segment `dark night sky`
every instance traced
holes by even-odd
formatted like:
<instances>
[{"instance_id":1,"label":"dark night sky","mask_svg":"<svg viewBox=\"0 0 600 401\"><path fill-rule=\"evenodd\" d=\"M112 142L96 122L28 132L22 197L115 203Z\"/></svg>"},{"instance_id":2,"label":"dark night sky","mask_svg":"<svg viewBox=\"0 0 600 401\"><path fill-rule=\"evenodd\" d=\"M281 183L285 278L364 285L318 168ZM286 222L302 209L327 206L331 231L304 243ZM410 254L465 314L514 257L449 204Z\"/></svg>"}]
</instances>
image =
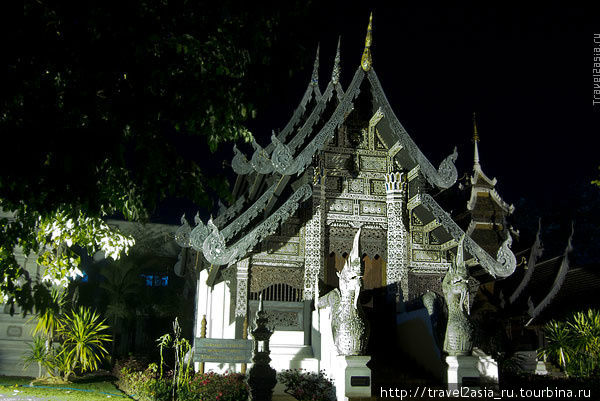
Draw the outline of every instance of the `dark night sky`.
<instances>
[{"instance_id":1,"label":"dark night sky","mask_svg":"<svg viewBox=\"0 0 600 401\"><path fill-rule=\"evenodd\" d=\"M593 32L600 33L599 13L590 6L562 6L546 3L538 8L512 5L505 2L490 6L441 8L416 2L388 5L373 3L350 7L344 2L333 2L313 10L310 23L303 27L302 43L308 55L302 70L272 96L272 103L251 126L257 140L263 146L268 143L271 130L283 128L297 105L310 76L314 52L318 41L321 46L321 89L325 87L330 76L338 34L342 39L342 83L345 89L360 61L369 13L373 11L373 52L374 67L396 115L416 143L435 166L457 146L459 176L472 169L472 113L477 111L480 136L481 167L488 176L498 178L498 191L508 203L515 203L521 198L545 204L560 200L567 202L577 196L575 184L584 185L597 176L597 167L600 163L595 139L600 133L600 105L593 106ZM230 160L233 155L230 146L226 145L215 156Z\"/></svg>"}]
</instances>

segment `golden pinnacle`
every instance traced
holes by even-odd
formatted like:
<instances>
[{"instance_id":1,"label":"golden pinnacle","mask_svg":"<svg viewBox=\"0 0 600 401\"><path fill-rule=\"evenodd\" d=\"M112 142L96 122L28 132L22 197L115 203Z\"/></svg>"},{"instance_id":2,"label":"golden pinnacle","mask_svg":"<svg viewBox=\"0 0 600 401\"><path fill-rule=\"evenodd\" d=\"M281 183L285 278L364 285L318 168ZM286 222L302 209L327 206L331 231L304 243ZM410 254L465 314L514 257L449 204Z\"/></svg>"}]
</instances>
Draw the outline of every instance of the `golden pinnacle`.
<instances>
[{"instance_id":1,"label":"golden pinnacle","mask_svg":"<svg viewBox=\"0 0 600 401\"><path fill-rule=\"evenodd\" d=\"M372 43L372 12L370 15L365 42L365 46L361 60L361 66L364 71L367 72L372 68L372 59L371 52L370 48Z\"/></svg>"},{"instance_id":2,"label":"golden pinnacle","mask_svg":"<svg viewBox=\"0 0 600 401\"><path fill-rule=\"evenodd\" d=\"M473 141L475 142L479 142L480 139L479 138L476 121L476 114L477 113L473 112Z\"/></svg>"}]
</instances>

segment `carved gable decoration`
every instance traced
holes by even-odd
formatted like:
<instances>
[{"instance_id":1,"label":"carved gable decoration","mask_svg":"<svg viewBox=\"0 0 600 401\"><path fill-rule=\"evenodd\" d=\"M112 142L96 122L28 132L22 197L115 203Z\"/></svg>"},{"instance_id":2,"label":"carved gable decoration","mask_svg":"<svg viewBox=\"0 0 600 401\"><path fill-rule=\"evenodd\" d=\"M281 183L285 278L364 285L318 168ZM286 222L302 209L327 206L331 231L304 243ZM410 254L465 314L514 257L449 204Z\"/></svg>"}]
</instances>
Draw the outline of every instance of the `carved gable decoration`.
<instances>
[{"instance_id":1,"label":"carved gable decoration","mask_svg":"<svg viewBox=\"0 0 600 401\"><path fill-rule=\"evenodd\" d=\"M274 284L284 283L294 288L303 289L304 282L303 271L299 268L253 265L251 269L250 292L258 292Z\"/></svg>"}]
</instances>

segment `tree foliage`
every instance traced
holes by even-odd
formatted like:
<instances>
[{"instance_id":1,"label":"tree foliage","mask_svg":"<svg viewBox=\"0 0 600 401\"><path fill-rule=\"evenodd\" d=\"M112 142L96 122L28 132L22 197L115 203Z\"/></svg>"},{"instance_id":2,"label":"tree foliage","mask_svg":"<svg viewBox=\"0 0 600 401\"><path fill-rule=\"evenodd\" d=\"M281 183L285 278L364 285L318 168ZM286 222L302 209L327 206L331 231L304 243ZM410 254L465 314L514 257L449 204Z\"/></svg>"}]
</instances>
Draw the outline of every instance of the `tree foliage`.
<instances>
[{"instance_id":1,"label":"tree foliage","mask_svg":"<svg viewBox=\"0 0 600 401\"><path fill-rule=\"evenodd\" d=\"M252 139L247 123L256 113L271 85L275 84L272 55L285 50L296 57L286 57L290 64L282 68L280 60L276 67L286 73L297 65L297 49L283 46L295 42L290 37L290 21L300 21L306 6L301 2L274 4L192 1L148 1L76 3L25 0L23 22L13 38L19 53L6 51L8 62L0 79L3 90L0 99L0 124L5 152L0 161L0 208L14 216L0 221L0 290L5 302L17 302L27 310L40 303L31 294L44 293L46 286L35 285L16 261L15 249L20 246L24 255L37 254L39 264L50 268L43 275L50 284L65 284L66 277L78 275L77 249L82 248L91 252L102 250L114 257L131 247L131 240L102 223L105 216L118 214L132 220L147 220L160 202L169 197L187 198L201 205L209 202L211 192L227 199L225 181L204 172L197 159L224 141Z\"/></svg>"}]
</instances>

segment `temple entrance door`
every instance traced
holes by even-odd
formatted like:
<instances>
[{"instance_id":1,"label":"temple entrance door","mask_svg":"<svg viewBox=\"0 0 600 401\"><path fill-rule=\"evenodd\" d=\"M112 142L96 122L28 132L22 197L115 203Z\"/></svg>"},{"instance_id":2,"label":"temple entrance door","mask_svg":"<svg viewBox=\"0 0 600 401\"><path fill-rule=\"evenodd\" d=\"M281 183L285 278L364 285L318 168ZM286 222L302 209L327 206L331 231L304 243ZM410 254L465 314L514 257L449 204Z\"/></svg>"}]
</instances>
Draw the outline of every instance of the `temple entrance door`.
<instances>
[{"instance_id":1,"label":"temple entrance door","mask_svg":"<svg viewBox=\"0 0 600 401\"><path fill-rule=\"evenodd\" d=\"M375 255L373 259L368 255L364 254L362 259L364 264L363 290L370 290L385 287L385 271L386 263L379 255ZM327 259L326 268L325 281L326 285L336 288L339 284L338 276L334 273L341 271L348 258L348 254L338 255L332 252Z\"/></svg>"}]
</instances>

